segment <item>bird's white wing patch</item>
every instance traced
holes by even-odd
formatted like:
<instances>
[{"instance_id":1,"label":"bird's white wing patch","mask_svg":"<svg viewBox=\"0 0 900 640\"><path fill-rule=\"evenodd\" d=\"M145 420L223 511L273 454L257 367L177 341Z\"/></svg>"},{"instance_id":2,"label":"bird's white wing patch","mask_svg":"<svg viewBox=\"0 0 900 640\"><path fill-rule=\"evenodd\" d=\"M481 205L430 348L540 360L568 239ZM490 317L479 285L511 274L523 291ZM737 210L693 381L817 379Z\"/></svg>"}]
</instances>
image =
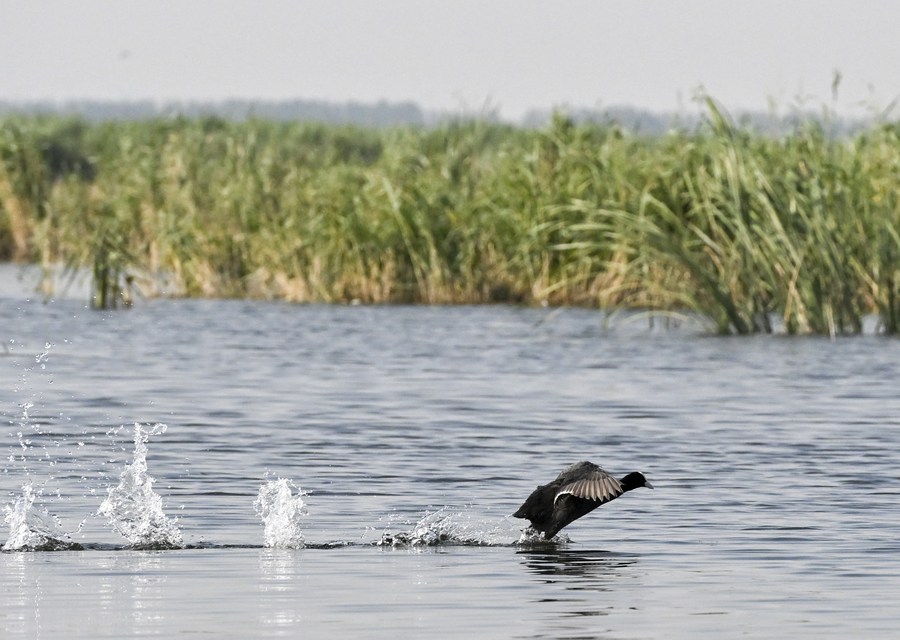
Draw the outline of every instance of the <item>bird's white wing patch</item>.
<instances>
[{"instance_id":1,"label":"bird's white wing patch","mask_svg":"<svg viewBox=\"0 0 900 640\"><path fill-rule=\"evenodd\" d=\"M563 495L572 495L579 498L603 502L609 501L621 495L623 491L621 484L617 479L598 469L587 476L565 485L558 491L554 499L554 503Z\"/></svg>"}]
</instances>

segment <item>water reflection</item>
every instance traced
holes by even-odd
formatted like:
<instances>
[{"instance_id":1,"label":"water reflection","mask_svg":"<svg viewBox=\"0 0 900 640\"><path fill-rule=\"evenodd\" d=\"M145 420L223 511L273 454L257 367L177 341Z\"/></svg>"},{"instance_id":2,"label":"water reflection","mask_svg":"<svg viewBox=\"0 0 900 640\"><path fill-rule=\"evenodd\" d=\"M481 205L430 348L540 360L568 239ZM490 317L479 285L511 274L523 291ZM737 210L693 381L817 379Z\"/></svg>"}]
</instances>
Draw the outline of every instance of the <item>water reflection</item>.
<instances>
[{"instance_id":1,"label":"water reflection","mask_svg":"<svg viewBox=\"0 0 900 640\"><path fill-rule=\"evenodd\" d=\"M96 596L99 611L108 612L115 612L120 624L127 624L128 628L123 630L123 635L138 634L149 631L161 624L165 619L165 614L160 604L167 597L166 586L168 578L164 556L158 552L136 551L127 551L101 555L97 562L99 583Z\"/></svg>"},{"instance_id":2,"label":"water reflection","mask_svg":"<svg viewBox=\"0 0 900 640\"><path fill-rule=\"evenodd\" d=\"M567 590L609 591L626 574L626 570L638 562L638 556L629 556L606 551L590 551L559 549L533 550L529 549L516 552L522 557L522 564L545 584L562 583Z\"/></svg>"},{"instance_id":3,"label":"water reflection","mask_svg":"<svg viewBox=\"0 0 900 640\"><path fill-rule=\"evenodd\" d=\"M300 550L284 548L266 548L259 551L259 587L260 599L259 622L263 628L270 628L277 634L286 632L300 623L301 615L299 607L303 602L297 589L297 581L302 555Z\"/></svg>"},{"instance_id":4,"label":"water reflection","mask_svg":"<svg viewBox=\"0 0 900 640\"><path fill-rule=\"evenodd\" d=\"M629 579L635 575L634 568L638 562L639 557L599 550L540 549L519 551L523 565L540 585L539 596L531 601L539 614L540 623L530 638L594 637L607 634L610 616L625 610L623 597L615 592L634 586Z\"/></svg>"},{"instance_id":5,"label":"water reflection","mask_svg":"<svg viewBox=\"0 0 900 640\"><path fill-rule=\"evenodd\" d=\"M19 634L23 637L40 637L43 593L40 579L31 579L29 568L38 556L28 553L2 553L0 557L0 564L7 588L4 598L4 611L0 616L7 633L11 636Z\"/></svg>"}]
</instances>

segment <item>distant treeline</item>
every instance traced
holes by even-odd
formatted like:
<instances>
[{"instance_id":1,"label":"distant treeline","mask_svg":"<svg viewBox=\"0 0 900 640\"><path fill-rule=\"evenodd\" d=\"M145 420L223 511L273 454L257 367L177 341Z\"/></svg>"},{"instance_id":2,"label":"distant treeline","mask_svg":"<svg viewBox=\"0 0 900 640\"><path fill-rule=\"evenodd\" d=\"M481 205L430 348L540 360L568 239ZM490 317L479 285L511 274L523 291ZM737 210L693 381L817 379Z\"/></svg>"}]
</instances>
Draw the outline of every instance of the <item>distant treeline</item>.
<instances>
[{"instance_id":1,"label":"distant treeline","mask_svg":"<svg viewBox=\"0 0 900 640\"><path fill-rule=\"evenodd\" d=\"M444 113L424 110L412 102L339 102L312 100L234 100L163 102L150 101L114 101L92 100L0 102L0 116L55 116L81 119L88 122L131 121L182 117L191 119L213 117L234 121L257 119L285 122L300 121L323 124L352 125L363 127L438 126L448 122L465 119L499 123L501 119L497 112L489 110L473 113ZM673 129L688 130L703 126L704 116L696 111L677 114L656 112L627 106L612 106L595 109L562 107L554 110L536 109L527 112L517 125L537 129L548 126L555 114L561 114L578 124L614 125L627 131L642 135L662 135ZM871 126L872 119L842 118L825 111L794 110L784 114L747 111L737 115L736 120L741 127L765 134L781 135L815 121L831 136L851 135Z\"/></svg>"},{"instance_id":2,"label":"distant treeline","mask_svg":"<svg viewBox=\"0 0 900 640\"><path fill-rule=\"evenodd\" d=\"M77 117L88 122L131 121L178 117L191 118L217 117L237 121L257 118L276 121L304 121L334 124L349 124L367 127L384 127L425 124L429 116L413 102L396 103L384 101L373 103L350 102L342 103L312 100L261 101L233 99L234 100L163 102L149 100L129 101L78 100L60 101L32 101L18 102L0 101L0 115Z\"/></svg>"},{"instance_id":3,"label":"distant treeline","mask_svg":"<svg viewBox=\"0 0 900 640\"><path fill-rule=\"evenodd\" d=\"M638 134L615 122L594 123L556 114L544 128L532 129L483 120L458 120L427 126L362 127L255 118L238 121L216 116L97 122L48 116L10 116L0 121L0 258L93 270L97 306L115 307L133 288L144 295L225 296L311 301L566 304L695 311L720 332L856 333L867 313L876 313L884 333L900 332L900 124L875 122L851 135L836 136L821 122L802 123L785 135L765 135L736 124L709 99L703 121L657 135Z\"/></svg>"}]
</instances>

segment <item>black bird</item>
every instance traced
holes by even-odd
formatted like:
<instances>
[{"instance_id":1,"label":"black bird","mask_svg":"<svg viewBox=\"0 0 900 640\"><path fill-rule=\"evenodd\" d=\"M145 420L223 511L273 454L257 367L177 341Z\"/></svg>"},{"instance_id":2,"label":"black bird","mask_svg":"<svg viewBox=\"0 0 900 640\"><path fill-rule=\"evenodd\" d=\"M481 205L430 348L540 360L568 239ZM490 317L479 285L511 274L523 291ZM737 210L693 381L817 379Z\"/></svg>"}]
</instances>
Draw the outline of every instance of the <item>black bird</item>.
<instances>
[{"instance_id":1,"label":"black bird","mask_svg":"<svg viewBox=\"0 0 900 640\"><path fill-rule=\"evenodd\" d=\"M641 487L654 488L641 472L631 472L618 481L597 465L587 461L581 461L564 469L555 480L545 485L538 486L512 516L531 521L531 528L544 534L545 539L549 540L564 527L602 505L620 496L627 491Z\"/></svg>"}]
</instances>

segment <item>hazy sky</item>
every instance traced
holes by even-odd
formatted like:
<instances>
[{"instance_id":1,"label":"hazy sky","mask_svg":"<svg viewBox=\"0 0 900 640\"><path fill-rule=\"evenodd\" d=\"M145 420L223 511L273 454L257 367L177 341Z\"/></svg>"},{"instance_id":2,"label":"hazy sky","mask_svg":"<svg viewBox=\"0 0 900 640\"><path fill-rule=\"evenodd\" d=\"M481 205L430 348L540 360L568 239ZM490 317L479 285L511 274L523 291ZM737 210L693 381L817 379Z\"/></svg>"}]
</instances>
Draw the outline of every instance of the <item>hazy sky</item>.
<instances>
[{"instance_id":1,"label":"hazy sky","mask_svg":"<svg viewBox=\"0 0 900 640\"><path fill-rule=\"evenodd\" d=\"M900 93L900 3L896 0L610 0L537 2L525 0L334 0L308 1L144 0L0 0L0 100L91 98L176 100L229 98L414 101L428 109L477 111L497 107L506 117L519 118L528 108L561 105L584 107L627 105L667 111L691 105L696 89L701 86L731 109L767 107L771 98L785 111L803 100L809 106L834 105L843 113L858 113L866 104L885 109ZM835 69L844 75L836 105L832 103L831 83Z\"/></svg>"}]
</instances>

